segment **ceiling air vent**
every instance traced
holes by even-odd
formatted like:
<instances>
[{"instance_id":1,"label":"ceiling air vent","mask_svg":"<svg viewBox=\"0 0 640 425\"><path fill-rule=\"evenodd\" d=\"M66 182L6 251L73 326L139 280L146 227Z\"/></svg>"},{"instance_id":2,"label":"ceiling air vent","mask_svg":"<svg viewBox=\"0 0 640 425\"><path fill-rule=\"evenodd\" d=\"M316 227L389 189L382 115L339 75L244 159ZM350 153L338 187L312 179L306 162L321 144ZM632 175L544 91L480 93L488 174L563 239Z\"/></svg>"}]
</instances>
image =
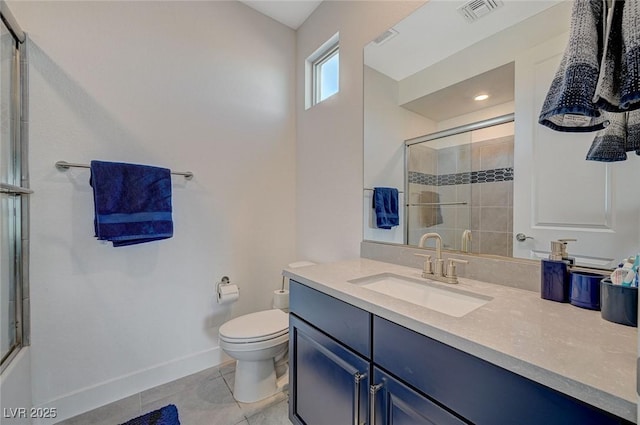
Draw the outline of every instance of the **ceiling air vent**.
<instances>
[{"instance_id":1,"label":"ceiling air vent","mask_svg":"<svg viewBox=\"0 0 640 425\"><path fill-rule=\"evenodd\" d=\"M472 0L457 9L465 18L469 23L474 22L478 19L485 15L502 6L503 6L502 0Z\"/></svg>"},{"instance_id":2,"label":"ceiling air vent","mask_svg":"<svg viewBox=\"0 0 640 425\"><path fill-rule=\"evenodd\" d=\"M392 28L390 28L384 32L372 41L377 45L381 45L397 35L398 35L398 31Z\"/></svg>"}]
</instances>

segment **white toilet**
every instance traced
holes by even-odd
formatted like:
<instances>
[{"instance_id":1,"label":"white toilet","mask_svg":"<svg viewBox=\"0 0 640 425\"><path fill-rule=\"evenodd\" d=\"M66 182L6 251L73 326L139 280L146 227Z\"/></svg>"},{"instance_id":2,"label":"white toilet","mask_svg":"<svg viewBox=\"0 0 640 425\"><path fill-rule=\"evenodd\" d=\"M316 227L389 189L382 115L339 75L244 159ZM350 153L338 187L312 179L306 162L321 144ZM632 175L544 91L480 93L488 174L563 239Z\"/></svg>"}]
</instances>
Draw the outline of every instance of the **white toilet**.
<instances>
[{"instance_id":1,"label":"white toilet","mask_svg":"<svg viewBox=\"0 0 640 425\"><path fill-rule=\"evenodd\" d=\"M287 313L278 309L272 309L249 314L233 319L223 324L219 330L220 347L231 357L237 360L233 395L235 399L241 402L250 403L269 397L282 390L288 379L286 363L288 350L288 332L289 322Z\"/></svg>"},{"instance_id":2,"label":"white toilet","mask_svg":"<svg viewBox=\"0 0 640 425\"><path fill-rule=\"evenodd\" d=\"M223 324L219 330L220 347L231 357L237 360L233 395L236 400L248 403L258 401L280 392L288 383L288 343L289 339L288 298L285 298L286 305L278 305L281 309L276 308L276 301L274 297L274 309L248 314L231 320ZM306 260L288 264L288 268L295 268L316 265ZM289 291L275 291L288 293Z\"/></svg>"}]
</instances>

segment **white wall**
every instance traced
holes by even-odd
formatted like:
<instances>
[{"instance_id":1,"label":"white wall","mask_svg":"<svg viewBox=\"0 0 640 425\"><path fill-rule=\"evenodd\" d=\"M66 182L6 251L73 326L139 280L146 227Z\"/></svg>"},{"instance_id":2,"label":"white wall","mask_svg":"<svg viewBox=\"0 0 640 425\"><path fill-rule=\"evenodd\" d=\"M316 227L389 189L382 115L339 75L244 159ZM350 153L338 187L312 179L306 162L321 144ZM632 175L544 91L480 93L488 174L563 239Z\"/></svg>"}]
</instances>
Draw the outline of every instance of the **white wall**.
<instances>
[{"instance_id":1,"label":"white wall","mask_svg":"<svg viewBox=\"0 0 640 425\"><path fill-rule=\"evenodd\" d=\"M280 269L294 259L295 187L295 32L238 2L15 2L8 3L21 26L30 34L30 156L32 189L31 297L33 405L59 408L59 420L220 362L217 329L229 317L270 307L272 291L281 285ZM93 204L88 169L74 169L63 173L53 167L56 160L86 163L93 159L153 164L196 173L192 182L173 176L174 238L165 241L120 248L98 242L93 236ZM241 299L230 308L212 305L214 283L225 274L241 287Z\"/></svg>"},{"instance_id":2,"label":"white wall","mask_svg":"<svg viewBox=\"0 0 640 425\"><path fill-rule=\"evenodd\" d=\"M298 257L322 262L359 256L359 246L362 239L363 215L363 47L374 38L422 5L424 1L324 1L297 31L297 60L296 64L297 86L296 118L297 126L297 222L296 233ZM340 31L340 92L329 99L305 111L304 92L304 60L334 34Z\"/></svg>"},{"instance_id":3,"label":"white wall","mask_svg":"<svg viewBox=\"0 0 640 425\"><path fill-rule=\"evenodd\" d=\"M416 137L435 131L436 123L420 115L399 106L397 101L398 85L396 81L369 67L364 67L364 142L364 187L373 188L378 186L395 187L404 192L404 171L405 167L404 148L404 141ZM364 191L363 212L363 239L404 244L404 193L399 194L400 224L392 229L377 229L372 202L373 191Z\"/></svg>"}]
</instances>

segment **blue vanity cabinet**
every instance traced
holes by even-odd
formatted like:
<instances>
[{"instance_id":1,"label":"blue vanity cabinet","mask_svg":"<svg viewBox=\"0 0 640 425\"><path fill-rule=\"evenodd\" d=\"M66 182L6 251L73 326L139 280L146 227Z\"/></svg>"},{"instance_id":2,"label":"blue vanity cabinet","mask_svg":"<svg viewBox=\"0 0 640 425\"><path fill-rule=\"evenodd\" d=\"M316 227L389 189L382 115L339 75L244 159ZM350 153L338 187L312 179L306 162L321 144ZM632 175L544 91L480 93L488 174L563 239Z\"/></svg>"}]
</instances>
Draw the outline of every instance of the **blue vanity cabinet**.
<instances>
[{"instance_id":1,"label":"blue vanity cabinet","mask_svg":"<svg viewBox=\"0 0 640 425\"><path fill-rule=\"evenodd\" d=\"M371 337L371 315L367 312L293 281L290 281L289 351L290 383L289 418L295 425L362 425L367 423L367 414L370 367Z\"/></svg>"},{"instance_id":2,"label":"blue vanity cabinet","mask_svg":"<svg viewBox=\"0 0 640 425\"><path fill-rule=\"evenodd\" d=\"M290 312L341 343L362 356L371 359L371 313L294 281L290 281Z\"/></svg>"},{"instance_id":3,"label":"blue vanity cabinet","mask_svg":"<svg viewBox=\"0 0 640 425\"><path fill-rule=\"evenodd\" d=\"M370 409L374 412L370 416L372 425L466 425L467 423L441 407L428 398L378 368L374 366L370 404Z\"/></svg>"},{"instance_id":4,"label":"blue vanity cabinet","mask_svg":"<svg viewBox=\"0 0 640 425\"><path fill-rule=\"evenodd\" d=\"M296 282L290 281L290 394L289 417L295 425L577 425L633 425L630 422L462 351Z\"/></svg>"},{"instance_id":5,"label":"blue vanity cabinet","mask_svg":"<svg viewBox=\"0 0 640 425\"><path fill-rule=\"evenodd\" d=\"M290 354L290 393L289 416L295 425L319 425L342 424L356 425L365 424L367 413L367 398L369 383L369 362L308 324L292 315L290 319L290 340L292 347Z\"/></svg>"},{"instance_id":6,"label":"blue vanity cabinet","mask_svg":"<svg viewBox=\"0 0 640 425\"><path fill-rule=\"evenodd\" d=\"M631 423L566 395L464 352L374 315L373 324L373 360L375 365L418 390L459 417L477 425L630 425Z\"/></svg>"}]
</instances>

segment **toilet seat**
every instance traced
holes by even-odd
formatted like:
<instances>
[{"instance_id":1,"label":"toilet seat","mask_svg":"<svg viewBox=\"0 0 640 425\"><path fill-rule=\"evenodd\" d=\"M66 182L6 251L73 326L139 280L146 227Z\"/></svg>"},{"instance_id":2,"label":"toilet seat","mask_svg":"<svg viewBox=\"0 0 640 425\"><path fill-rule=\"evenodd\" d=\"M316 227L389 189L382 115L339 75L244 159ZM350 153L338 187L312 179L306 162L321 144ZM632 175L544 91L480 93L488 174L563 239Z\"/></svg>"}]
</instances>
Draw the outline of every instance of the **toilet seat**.
<instances>
[{"instance_id":1,"label":"toilet seat","mask_svg":"<svg viewBox=\"0 0 640 425\"><path fill-rule=\"evenodd\" d=\"M219 330L219 336L221 341L233 344L251 344L270 341L272 343L276 343L273 339L281 340L281 337L288 338L288 314L276 309L257 312L245 315L231 320L222 325Z\"/></svg>"},{"instance_id":2,"label":"toilet seat","mask_svg":"<svg viewBox=\"0 0 640 425\"><path fill-rule=\"evenodd\" d=\"M256 352L262 350L270 349L278 346L281 344L288 342L288 333L287 333L278 337L266 340L251 342L244 342L230 341L220 338L220 348L226 351L232 351L237 353L244 352Z\"/></svg>"}]
</instances>

